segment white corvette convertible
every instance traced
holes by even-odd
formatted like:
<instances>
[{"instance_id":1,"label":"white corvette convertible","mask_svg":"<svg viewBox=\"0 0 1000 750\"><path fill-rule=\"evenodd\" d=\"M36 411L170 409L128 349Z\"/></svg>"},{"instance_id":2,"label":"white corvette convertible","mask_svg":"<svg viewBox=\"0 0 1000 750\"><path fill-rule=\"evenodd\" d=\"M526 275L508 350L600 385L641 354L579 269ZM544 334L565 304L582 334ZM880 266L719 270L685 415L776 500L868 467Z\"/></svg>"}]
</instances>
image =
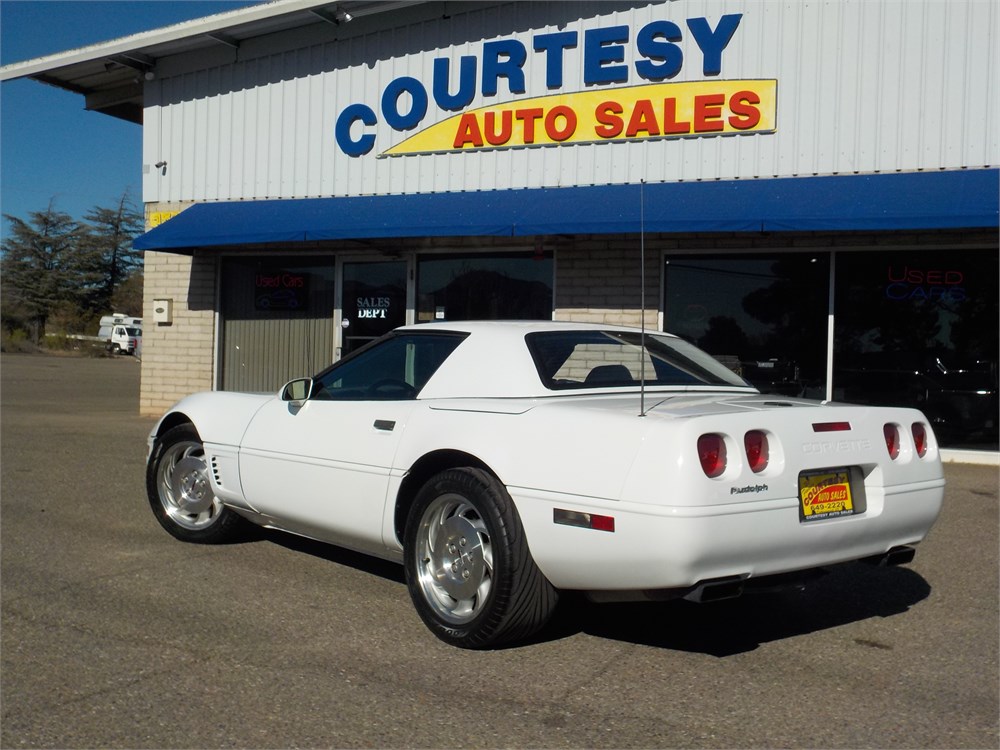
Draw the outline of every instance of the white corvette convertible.
<instances>
[{"instance_id":1,"label":"white corvette convertible","mask_svg":"<svg viewBox=\"0 0 1000 750\"><path fill-rule=\"evenodd\" d=\"M940 512L944 483L937 443L925 417L918 410L844 405L763 395L708 355L673 335L589 324L471 322L428 324L397 329L315 376L290 382L276 395L204 392L183 399L159 421L150 435L146 485L155 517L174 537L191 542L221 542L242 533L248 520L403 563L414 606L434 635L458 647L483 648L525 638L546 624L561 590L581 590L597 601L733 597L749 586L794 582L824 566L860 559L889 565L909 560Z\"/></svg>"}]
</instances>

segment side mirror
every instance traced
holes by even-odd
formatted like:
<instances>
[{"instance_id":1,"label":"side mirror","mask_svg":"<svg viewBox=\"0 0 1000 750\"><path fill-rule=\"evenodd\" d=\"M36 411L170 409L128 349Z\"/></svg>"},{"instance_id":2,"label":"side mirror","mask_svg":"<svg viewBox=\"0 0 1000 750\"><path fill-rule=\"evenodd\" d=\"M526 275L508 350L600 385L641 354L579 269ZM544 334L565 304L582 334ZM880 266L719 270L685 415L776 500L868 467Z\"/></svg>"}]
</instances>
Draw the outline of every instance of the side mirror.
<instances>
[{"instance_id":1,"label":"side mirror","mask_svg":"<svg viewBox=\"0 0 1000 750\"><path fill-rule=\"evenodd\" d=\"M280 394L282 401L288 402L295 407L301 407L311 394L313 383L312 378L300 378L288 382L283 388Z\"/></svg>"}]
</instances>

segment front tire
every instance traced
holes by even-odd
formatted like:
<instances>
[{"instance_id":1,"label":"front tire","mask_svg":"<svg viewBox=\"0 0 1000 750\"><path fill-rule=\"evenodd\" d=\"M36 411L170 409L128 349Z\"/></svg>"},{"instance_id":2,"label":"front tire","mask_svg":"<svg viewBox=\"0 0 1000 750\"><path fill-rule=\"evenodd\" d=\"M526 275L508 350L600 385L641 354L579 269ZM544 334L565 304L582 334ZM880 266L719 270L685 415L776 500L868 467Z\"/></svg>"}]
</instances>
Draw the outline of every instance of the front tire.
<instances>
[{"instance_id":1,"label":"front tire","mask_svg":"<svg viewBox=\"0 0 1000 750\"><path fill-rule=\"evenodd\" d=\"M222 543L237 538L245 528L246 521L233 511L225 507L212 491L203 443L192 424L182 424L169 430L156 440L147 467L147 497L154 515L163 528L180 540L197 543Z\"/></svg>"},{"instance_id":2,"label":"front tire","mask_svg":"<svg viewBox=\"0 0 1000 750\"><path fill-rule=\"evenodd\" d=\"M502 484L488 472L473 468L459 468L443 472L430 480L419 492L409 512L404 537L406 581L415 608L427 627L440 639L454 646L472 649L490 648L529 637L543 627L556 607L558 594L534 563L515 506Z\"/></svg>"}]
</instances>

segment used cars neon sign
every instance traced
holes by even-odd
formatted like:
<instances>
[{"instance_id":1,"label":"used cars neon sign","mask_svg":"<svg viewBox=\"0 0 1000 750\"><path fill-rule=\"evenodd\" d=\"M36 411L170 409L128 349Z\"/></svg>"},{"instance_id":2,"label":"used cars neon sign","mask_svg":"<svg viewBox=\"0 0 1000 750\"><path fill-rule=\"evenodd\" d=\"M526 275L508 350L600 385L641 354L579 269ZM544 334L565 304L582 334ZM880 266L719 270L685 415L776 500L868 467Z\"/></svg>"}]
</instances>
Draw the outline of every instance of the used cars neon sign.
<instances>
[{"instance_id":1,"label":"used cars neon sign","mask_svg":"<svg viewBox=\"0 0 1000 750\"><path fill-rule=\"evenodd\" d=\"M535 34L531 50L542 59L548 90L562 88L565 61L574 57L568 53L582 46L583 81L588 90L523 99L467 110L476 95L477 77L482 97L496 97L503 78L512 94L525 94L525 69L529 53L522 41L511 39L484 42L480 58L465 55L459 59L457 87L454 91L449 57L434 58L431 95L420 81L407 75L394 79L384 88L380 101L381 120L398 132L414 131L426 118L431 96L438 108L459 113L420 131L383 152L381 156L539 146L559 144L766 132L776 130L776 80L717 80L664 83L680 73L684 64L681 27L670 21L656 20L640 28L633 39L630 26ZM714 78L722 72L722 56L742 20L742 14L723 15L714 27L703 17L687 19L686 26L701 53L703 75ZM379 115L367 104L353 103L341 110L335 130L337 145L348 156L361 156L374 150L377 136L369 130L379 124ZM611 88L599 88L628 82L632 74L651 83ZM634 43L636 58L631 65L625 63L626 44Z\"/></svg>"}]
</instances>

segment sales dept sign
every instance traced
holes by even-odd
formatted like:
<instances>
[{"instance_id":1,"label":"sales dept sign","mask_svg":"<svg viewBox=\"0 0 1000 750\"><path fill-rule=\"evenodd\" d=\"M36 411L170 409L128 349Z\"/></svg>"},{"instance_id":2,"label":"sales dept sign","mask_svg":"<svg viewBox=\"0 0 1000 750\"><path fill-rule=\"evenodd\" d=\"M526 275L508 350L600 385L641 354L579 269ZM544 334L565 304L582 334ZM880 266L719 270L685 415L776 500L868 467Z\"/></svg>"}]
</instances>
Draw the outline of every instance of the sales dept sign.
<instances>
[{"instance_id":1,"label":"sales dept sign","mask_svg":"<svg viewBox=\"0 0 1000 750\"><path fill-rule=\"evenodd\" d=\"M368 154L377 146L374 128L383 122L397 132L413 134L378 154L389 156L573 144L776 132L776 79L720 79L725 51L740 26L742 14L726 14L717 19L689 18L682 24L658 19L636 29L626 26L601 27L577 31L542 32L532 35L530 45L512 38L483 42L478 55L463 55L455 66L449 57L434 58L430 83L407 76L396 78L383 87L378 108L360 102L348 105L338 115L335 134L338 148L350 157ZM547 95L524 98L528 61L544 70ZM578 66L586 89L581 91L563 91L566 67ZM502 79L515 99L469 109L478 93L486 102L497 96ZM686 67L699 66L706 80L672 82ZM431 102L440 110L456 114L425 125Z\"/></svg>"}]
</instances>

